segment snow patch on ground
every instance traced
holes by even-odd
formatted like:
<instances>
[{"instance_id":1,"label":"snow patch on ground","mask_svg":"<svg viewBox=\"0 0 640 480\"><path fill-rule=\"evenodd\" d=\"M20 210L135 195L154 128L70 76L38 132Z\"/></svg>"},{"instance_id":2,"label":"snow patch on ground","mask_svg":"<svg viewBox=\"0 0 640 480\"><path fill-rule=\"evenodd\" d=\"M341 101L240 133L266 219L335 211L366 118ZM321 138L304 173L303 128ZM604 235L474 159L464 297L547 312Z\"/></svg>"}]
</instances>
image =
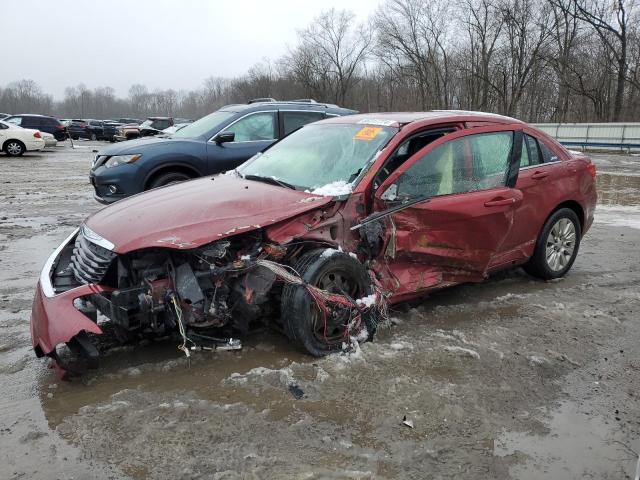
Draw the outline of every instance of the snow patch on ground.
<instances>
[{"instance_id":1,"label":"snow patch on ground","mask_svg":"<svg viewBox=\"0 0 640 480\"><path fill-rule=\"evenodd\" d=\"M290 367L279 369L272 369L264 367L255 367L244 374L236 373L232 373L230 376L223 380L223 384L232 385L243 385L263 378L268 383L278 383L284 386L288 386L294 384L293 372Z\"/></svg>"},{"instance_id":2,"label":"snow patch on ground","mask_svg":"<svg viewBox=\"0 0 640 480\"><path fill-rule=\"evenodd\" d=\"M342 180L330 183L318 188L314 189L311 193L316 195L331 196L336 196L347 195L352 192L353 185Z\"/></svg>"},{"instance_id":3,"label":"snow patch on ground","mask_svg":"<svg viewBox=\"0 0 640 480\"><path fill-rule=\"evenodd\" d=\"M456 346L445 346L444 349L445 351L459 355L465 357L467 357L479 360L480 358L479 353L474 350Z\"/></svg>"},{"instance_id":4,"label":"snow patch on ground","mask_svg":"<svg viewBox=\"0 0 640 480\"><path fill-rule=\"evenodd\" d=\"M597 205L595 213L595 218L594 223L599 223L617 227L626 227L636 229L640 229L640 206L625 206L619 205L611 206Z\"/></svg>"}]
</instances>

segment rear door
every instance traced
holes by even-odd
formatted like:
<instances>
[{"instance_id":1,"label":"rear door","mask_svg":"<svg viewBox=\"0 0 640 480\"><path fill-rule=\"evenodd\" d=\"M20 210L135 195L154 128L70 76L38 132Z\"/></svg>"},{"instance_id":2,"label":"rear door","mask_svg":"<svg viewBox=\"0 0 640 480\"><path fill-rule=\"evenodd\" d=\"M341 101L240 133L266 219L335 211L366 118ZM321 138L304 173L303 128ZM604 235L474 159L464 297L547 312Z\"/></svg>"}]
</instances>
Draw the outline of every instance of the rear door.
<instances>
[{"instance_id":1,"label":"rear door","mask_svg":"<svg viewBox=\"0 0 640 480\"><path fill-rule=\"evenodd\" d=\"M493 126L464 130L444 136L417 152L388 177L376 192L376 210L384 210L405 201L425 199L388 217L388 241L385 252L386 261L397 280L395 295L406 296L449 283L482 280L493 260L503 252L505 240L512 229L515 210L522 200L522 193L514 186L518 155L522 140L521 128L512 126L498 127Z\"/></svg>"},{"instance_id":2,"label":"rear door","mask_svg":"<svg viewBox=\"0 0 640 480\"><path fill-rule=\"evenodd\" d=\"M505 243L505 253L503 258L497 259L494 266L499 267L512 262L517 262L532 255L539 234L546 219L552 210L560 203L561 199L566 192L563 186L567 172L558 158L532 131L525 131L522 144L519 171L516 187L523 193L523 201L516 206L514 227Z\"/></svg>"},{"instance_id":3,"label":"rear door","mask_svg":"<svg viewBox=\"0 0 640 480\"><path fill-rule=\"evenodd\" d=\"M276 141L278 137L278 111L267 111L251 112L228 125L221 132L232 132L236 135L234 141L219 144L211 139L207 142L208 174L223 172L235 168Z\"/></svg>"}]
</instances>

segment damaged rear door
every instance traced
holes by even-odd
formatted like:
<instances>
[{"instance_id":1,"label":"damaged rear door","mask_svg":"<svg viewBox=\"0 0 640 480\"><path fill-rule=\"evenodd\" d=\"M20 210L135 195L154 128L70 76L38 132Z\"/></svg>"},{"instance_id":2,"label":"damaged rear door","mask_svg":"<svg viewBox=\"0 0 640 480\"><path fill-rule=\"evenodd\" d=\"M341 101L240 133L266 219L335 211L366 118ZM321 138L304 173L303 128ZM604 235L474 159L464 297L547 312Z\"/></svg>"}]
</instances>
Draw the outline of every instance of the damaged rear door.
<instances>
[{"instance_id":1,"label":"damaged rear door","mask_svg":"<svg viewBox=\"0 0 640 480\"><path fill-rule=\"evenodd\" d=\"M512 125L468 129L446 135L422 149L389 176L376 192L374 204L377 211L396 207L403 202L413 203L386 217L386 244L384 260L394 278L391 282L395 297L405 297L434 288L465 281L478 281L484 278L492 261L502 250L505 240L513 226L515 208L522 200L522 194L515 186L519 158L513 153L520 151L522 139L521 127Z\"/></svg>"}]
</instances>

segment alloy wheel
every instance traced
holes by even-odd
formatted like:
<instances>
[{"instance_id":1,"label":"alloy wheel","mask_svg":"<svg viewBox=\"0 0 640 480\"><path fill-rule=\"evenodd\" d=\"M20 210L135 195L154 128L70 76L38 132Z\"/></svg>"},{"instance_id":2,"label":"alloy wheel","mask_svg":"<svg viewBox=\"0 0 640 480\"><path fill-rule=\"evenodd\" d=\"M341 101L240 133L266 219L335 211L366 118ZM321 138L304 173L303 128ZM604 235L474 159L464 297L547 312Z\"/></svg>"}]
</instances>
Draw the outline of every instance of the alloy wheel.
<instances>
[{"instance_id":1,"label":"alloy wheel","mask_svg":"<svg viewBox=\"0 0 640 480\"><path fill-rule=\"evenodd\" d=\"M22 152L22 147L19 143L15 142L12 142L8 144L6 148L8 153L11 155L20 155Z\"/></svg>"},{"instance_id":2,"label":"alloy wheel","mask_svg":"<svg viewBox=\"0 0 640 480\"><path fill-rule=\"evenodd\" d=\"M549 232L546 243L546 261L549 268L555 272L562 271L570 262L574 252L576 244L576 228L573 222L567 218L560 218L553 226Z\"/></svg>"}]
</instances>

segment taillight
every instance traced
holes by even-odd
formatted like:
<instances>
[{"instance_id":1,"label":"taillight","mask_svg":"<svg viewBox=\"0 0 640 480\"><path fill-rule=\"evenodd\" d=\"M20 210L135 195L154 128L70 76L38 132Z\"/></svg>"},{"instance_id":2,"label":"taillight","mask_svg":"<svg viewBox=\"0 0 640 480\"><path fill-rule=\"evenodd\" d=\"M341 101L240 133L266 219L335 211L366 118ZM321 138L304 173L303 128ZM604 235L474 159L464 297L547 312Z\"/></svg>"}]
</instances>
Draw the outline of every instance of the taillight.
<instances>
[{"instance_id":1,"label":"taillight","mask_svg":"<svg viewBox=\"0 0 640 480\"><path fill-rule=\"evenodd\" d=\"M588 172L595 180L597 173L595 164L591 163L590 163L587 168Z\"/></svg>"},{"instance_id":2,"label":"taillight","mask_svg":"<svg viewBox=\"0 0 640 480\"><path fill-rule=\"evenodd\" d=\"M56 130L64 130L65 126L64 128L64 125L56 125Z\"/></svg>"},{"instance_id":3,"label":"taillight","mask_svg":"<svg viewBox=\"0 0 640 480\"><path fill-rule=\"evenodd\" d=\"M36 138L42 138L41 135L39 131L36 132L32 135Z\"/></svg>"}]
</instances>

